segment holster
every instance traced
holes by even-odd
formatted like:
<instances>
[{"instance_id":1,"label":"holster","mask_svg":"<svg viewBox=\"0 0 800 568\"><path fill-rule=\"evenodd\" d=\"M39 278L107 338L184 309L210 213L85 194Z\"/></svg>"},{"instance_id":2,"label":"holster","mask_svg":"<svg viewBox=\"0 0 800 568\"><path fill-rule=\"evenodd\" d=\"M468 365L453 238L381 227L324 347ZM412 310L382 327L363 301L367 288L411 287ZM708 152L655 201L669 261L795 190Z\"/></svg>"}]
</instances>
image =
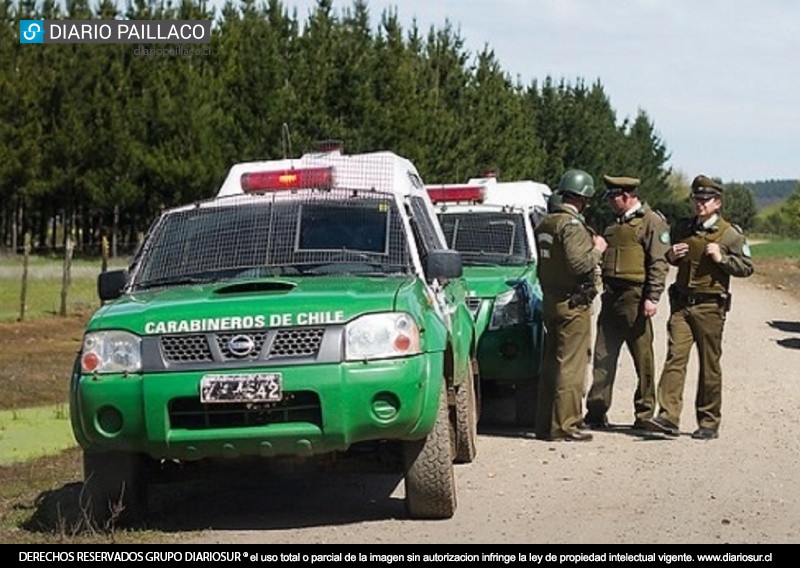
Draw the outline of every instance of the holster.
<instances>
[{"instance_id":1,"label":"holster","mask_svg":"<svg viewBox=\"0 0 800 568\"><path fill-rule=\"evenodd\" d=\"M593 282L586 282L579 285L579 286L569 297L568 302L569 308L574 308L580 306L587 306L591 305L598 292L596 287Z\"/></svg>"}]
</instances>

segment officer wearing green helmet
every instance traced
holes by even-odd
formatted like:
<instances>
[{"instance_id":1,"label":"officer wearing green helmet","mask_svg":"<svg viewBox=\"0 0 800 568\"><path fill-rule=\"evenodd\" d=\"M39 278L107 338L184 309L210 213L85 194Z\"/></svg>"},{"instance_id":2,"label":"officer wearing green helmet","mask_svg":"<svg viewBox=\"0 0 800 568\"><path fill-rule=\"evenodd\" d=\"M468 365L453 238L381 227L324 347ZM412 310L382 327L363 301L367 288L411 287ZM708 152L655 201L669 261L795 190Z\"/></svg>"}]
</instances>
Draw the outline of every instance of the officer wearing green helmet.
<instances>
[{"instance_id":1,"label":"officer wearing green helmet","mask_svg":"<svg viewBox=\"0 0 800 568\"><path fill-rule=\"evenodd\" d=\"M571 169L564 173L557 187L558 199L551 200L547 216L536 226L535 233L538 251L538 276L543 292L545 334L545 351L542 361L537 401L536 434L538 438L550 440L589 441L593 435L579 430L582 423L582 404L587 371L591 353L591 306L597 292L596 271L607 244L603 237L595 234L585 223L583 212L595 191L593 177L583 170Z\"/></svg>"}]
</instances>

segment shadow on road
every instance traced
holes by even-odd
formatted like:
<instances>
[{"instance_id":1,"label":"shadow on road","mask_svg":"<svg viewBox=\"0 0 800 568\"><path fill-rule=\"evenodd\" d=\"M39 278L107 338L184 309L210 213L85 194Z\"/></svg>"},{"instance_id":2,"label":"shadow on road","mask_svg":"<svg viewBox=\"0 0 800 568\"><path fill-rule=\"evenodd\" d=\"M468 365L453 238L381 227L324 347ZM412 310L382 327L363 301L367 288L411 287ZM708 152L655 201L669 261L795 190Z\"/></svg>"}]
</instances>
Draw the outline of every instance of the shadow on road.
<instances>
[{"instance_id":1,"label":"shadow on road","mask_svg":"<svg viewBox=\"0 0 800 568\"><path fill-rule=\"evenodd\" d=\"M767 322L769 326L784 332L796 333L800 333L800 322L784 321L778 321L772 320Z\"/></svg>"},{"instance_id":2,"label":"shadow on road","mask_svg":"<svg viewBox=\"0 0 800 568\"><path fill-rule=\"evenodd\" d=\"M791 333L800 333L800 322L770 320L767 323L769 326L780 331ZM777 344L783 347L793 349L800 349L800 338L786 338L784 339L777 340Z\"/></svg>"},{"instance_id":3,"label":"shadow on road","mask_svg":"<svg viewBox=\"0 0 800 568\"><path fill-rule=\"evenodd\" d=\"M151 483L148 496L149 508L145 529L173 532L204 530L272 530L356 523L368 521L406 518L403 495L396 492L403 475L383 467L363 468L357 471L313 464L281 468L267 467L215 467L203 472L194 471L182 478L171 474L167 480ZM42 493L36 500L33 515L23 528L32 532L52 532L64 534L77 534L98 529L89 525L81 508L83 483L69 483L60 488Z\"/></svg>"}]
</instances>

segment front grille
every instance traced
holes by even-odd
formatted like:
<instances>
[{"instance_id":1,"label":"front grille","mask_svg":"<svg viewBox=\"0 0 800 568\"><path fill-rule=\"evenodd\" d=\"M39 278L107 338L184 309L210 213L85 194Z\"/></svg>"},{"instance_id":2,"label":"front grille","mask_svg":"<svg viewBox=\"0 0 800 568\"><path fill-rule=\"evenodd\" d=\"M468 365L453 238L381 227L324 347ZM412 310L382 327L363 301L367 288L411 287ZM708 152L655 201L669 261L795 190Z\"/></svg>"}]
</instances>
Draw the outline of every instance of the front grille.
<instances>
[{"instance_id":1,"label":"front grille","mask_svg":"<svg viewBox=\"0 0 800 568\"><path fill-rule=\"evenodd\" d=\"M206 336L202 334L195 335L169 336L161 336L161 347L164 360L173 363L180 363L212 361L213 357Z\"/></svg>"},{"instance_id":2,"label":"front grille","mask_svg":"<svg viewBox=\"0 0 800 568\"><path fill-rule=\"evenodd\" d=\"M287 359L314 358L318 356L326 328L293 328L274 330L250 330L235 332L177 335L160 336L161 359L168 365L214 362L220 363L257 361L269 359ZM237 355L230 348L231 341L240 336L248 336L253 342L254 348L245 355Z\"/></svg>"},{"instance_id":3,"label":"front grille","mask_svg":"<svg viewBox=\"0 0 800 568\"><path fill-rule=\"evenodd\" d=\"M264 426L270 424L307 422L322 428L321 408L318 395L308 391L297 391L295 392L286 392L282 401L275 403L254 404L250 403L233 403L203 404L199 401L199 397L181 398L170 401L168 408L170 427L174 429L198 430Z\"/></svg>"},{"instance_id":4,"label":"front grille","mask_svg":"<svg viewBox=\"0 0 800 568\"><path fill-rule=\"evenodd\" d=\"M315 328L313 329L301 329L279 330L271 346L269 357L275 358L282 357L314 357L319 350L324 332L324 328Z\"/></svg>"}]
</instances>

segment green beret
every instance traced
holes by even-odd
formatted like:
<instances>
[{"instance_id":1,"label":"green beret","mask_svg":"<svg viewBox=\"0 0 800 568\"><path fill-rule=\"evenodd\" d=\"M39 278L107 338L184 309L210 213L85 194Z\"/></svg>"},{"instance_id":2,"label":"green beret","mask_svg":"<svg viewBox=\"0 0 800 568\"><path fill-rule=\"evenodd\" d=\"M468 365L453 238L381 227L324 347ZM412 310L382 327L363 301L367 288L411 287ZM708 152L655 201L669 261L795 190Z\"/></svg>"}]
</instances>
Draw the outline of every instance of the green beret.
<instances>
[{"instance_id":1,"label":"green beret","mask_svg":"<svg viewBox=\"0 0 800 568\"><path fill-rule=\"evenodd\" d=\"M721 196L724 191L724 186L705 175L701 174L694 178L691 186L693 194L698 195Z\"/></svg>"},{"instance_id":2,"label":"green beret","mask_svg":"<svg viewBox=\"0 0 800 568\"><path fill-rule=\"evenodd\" d=\"M605 195L610 195L623 192L631 192L636 191L641 183L641 180L637 178L621 176L614 176L604 175L603 178L606 189Z\"/></svg>"}]
</instances>

